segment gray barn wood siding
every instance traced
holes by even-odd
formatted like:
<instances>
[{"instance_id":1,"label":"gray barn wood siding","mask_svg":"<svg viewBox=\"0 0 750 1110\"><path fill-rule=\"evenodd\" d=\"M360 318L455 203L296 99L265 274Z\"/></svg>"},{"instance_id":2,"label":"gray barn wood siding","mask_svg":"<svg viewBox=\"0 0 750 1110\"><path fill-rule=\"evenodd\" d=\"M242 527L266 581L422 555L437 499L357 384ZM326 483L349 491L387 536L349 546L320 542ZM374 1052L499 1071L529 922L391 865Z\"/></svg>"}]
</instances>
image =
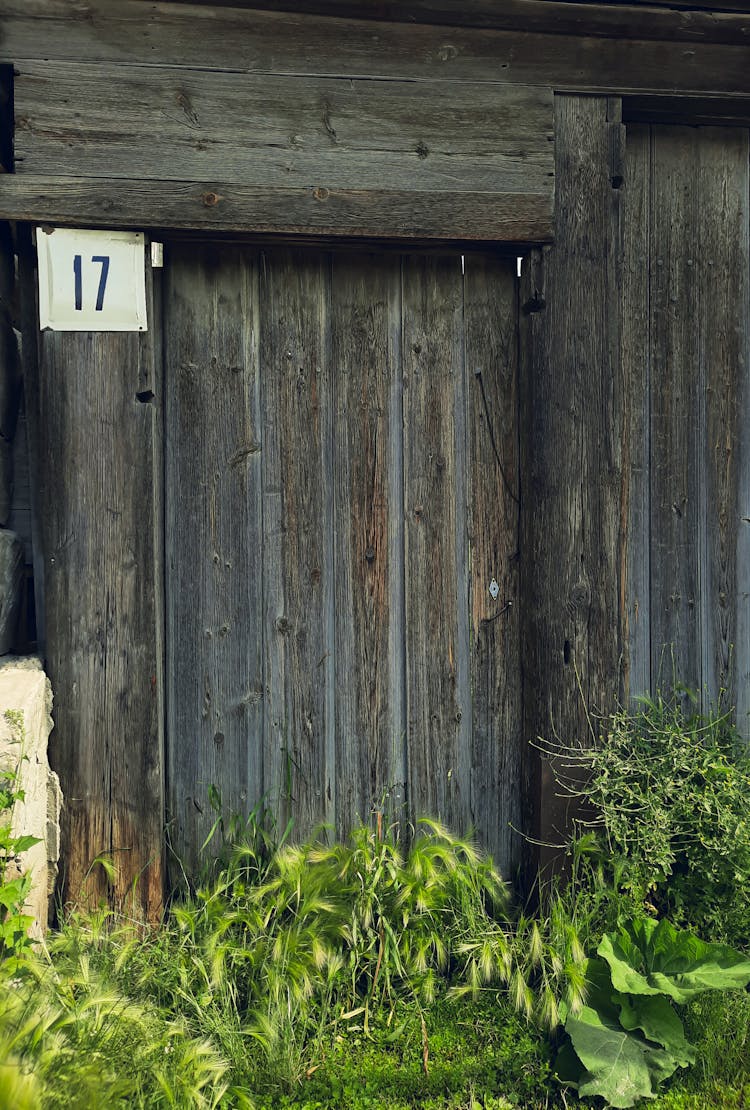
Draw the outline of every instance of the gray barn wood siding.
<instances>
[{"instance_id":1,"label":"gray barn wood siding","mask_svg":"<svg viewBox=\"0 0 750 1110\"><path fill-rule=\"evenodd\" d=\"M388 784L416 810L432 807L459 826L471 823L504 863L517 857L508 819L552 842L568 820L549 772L528 747L537 735L586 740L587 714L657 684L675 658L679 678L737 703L742 723L748 714L748 289L747 130L750 119L750 21L743 11L691 11L684 6L459 0L310 0L221 6L135 0L1 0L0 62L14 78L15 165L0 177L0 219L27 222L144 229L174 241L163 311L156 279L150 336L136 358L126 341L42 336L37 357L32 252L23 250L26 381L38 588L49 621L48 660L58 692L58 760L76 803L67 816L68 890L76 894L97 851L114 851L122 869L113 900L156 858L142 897L148 912L159 903L162 807L167 803L188 853L194 853L210 820L199 795L213 780L239 805L272 788L302 829L327 818L340 830ZM502 242L528 251L519 296L495 258L470 253ZM254 237L255 247L196 247L192 234ZM318 252L267 253L262 270L257 243L291 239ZM459 243L471 259L461 283L444 249ZM133 578L115 595L110 563L121 559ZM155 700L130 710L127 676ZM501 617L483 586L489 574L498 580ZM295 798L284 784L290 756L299 768ZM404 255L365 257L386 240ZM76 443L75 479L59 465ZM213 331L194 326L202 303ZM405 253L433 244L435 259ZM262 375L272 349L276 372Z\"/></svg>"},{"instance_id":2,"label":"gray barn wood siding","mask_svg":"<svg viewBox=\"0 0 750 1110\"><path fill-rule=\"evenodd\" d=\"M636 378L639 459L634 463L631 486L646 520L630 529L634 559L641 568L628 587L630 610L637 628L631 642L631 692L668 685L675 679L695 687L706 704L724 692L725 704L737 706L740 727L749 736L750 686L750 501L748 385L750 370L750 175L750 134L746 128L635 127L629 130L627 179L632 208L625 219L632 229L625 258L630 277L623 296L623 318L631 338L625 354L627 372Z\"/></svg>"},{"instance_id":3,"label":"gray barn wood siding","mask_svg":"<svg viewBox=\"0 0 750 1110\"><path fill-rule=\"evenodd\" d=\"M247 810L264 797L282 825L292 816L298 836L327 821L341 835L380 806L399 819L431 814L464 831L475 829L506 871L518 863L519 843L508 828L521 822L518 781L522 771L519 706L516 278L513 261L469 256L452 256L344 255L172 244L165 269L168 773L174 842L190 860L211 824L206 788L215 783L230 810ZM494 576L503 591L494 599L488 589Z\"/></svg>"}]
</instances>

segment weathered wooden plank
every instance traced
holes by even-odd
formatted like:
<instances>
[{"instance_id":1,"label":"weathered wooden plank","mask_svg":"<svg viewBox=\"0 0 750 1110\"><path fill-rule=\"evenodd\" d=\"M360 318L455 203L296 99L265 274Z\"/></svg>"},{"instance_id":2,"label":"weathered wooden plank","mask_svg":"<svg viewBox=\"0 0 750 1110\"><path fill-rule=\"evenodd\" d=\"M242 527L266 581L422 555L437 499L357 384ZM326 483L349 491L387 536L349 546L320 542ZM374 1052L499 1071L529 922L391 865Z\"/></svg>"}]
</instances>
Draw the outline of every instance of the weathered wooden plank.
<instances>
[{"instance_id":1,"label":"weathered wooden plank","mask_svg":"<svg viewBox=\"0 0 750 1110\"><path fill-rule=\"evenodd\" d=\"M39 321L37 300L36 251L29 225L21 225L17 230L19 308L22 335L28 338L21 343L21 364L28 447L31 548L33 571L33 590L37 645L35 650L44 659L46 643L44 592L45 559L42 550L41 522L42 506L40 472L40 443L42 432L39 425L39 355L37 331Z\"/></svg>"},{"instance_id":2,"label":"weathered wooden plank","mask_svg":"<svg viewBox=\"0 0 750 1110\"><path fill-rule=\"evenodd\" d=\"M9 173L13 171L13 70L9 64L0 65L0 173L4 172Z\"/></svg>"},{"instance_id":3,"label":"weathered wooden plank","mask_svg":"<svg viewBox=\"0 0 750 1110\"><path fill-rule=\"evenodd\" d=\"M277 251L261 257L260 359L262 379L263 505L264 679L266 698L264 729L264 773L266 790L278 806L281 820L293 815L296 835L306 835L323 820L335 825L336 803L335 793L333 692L335 671L332 497L333 493L329 330L330 312L330 259L317 253Z\"/></svg>"},{"instance_id":4,"label":"weathered wooden plank","mask_svg":"<svg viewBox=\"0 0 750 1110\"><path fill-rule=\"evenodd\" d=\"M517 299L515 261L468 255L465 260L465 339L466 351L468 500L470 655L472 697L471 770L471 814L479 841L493 853L503 875L511 875L520 861L520 839L517 832L523 825L521 781L524 761L521 706L519 571L519 429Z\"/></svg>"},{"instance_id":5,"label":"weathered wooden plank","mask_svg":"<svg viewBox=\"0 0 750 1110\"><path fill-rule=\"evenodd\" d=\"M734 275L736 283L732 291L738 332L737 347L738 372L737 423L741 431L737 443L737 493L734 510L737 514L736 547L736 594L734 600L736 608L734 675L734 701L738 726L746 741L750 741L750 438L747 434L750 424L750 264L750 222L746 213L744 224L736 230L737 240L736 250L740 260ZM745 196L750 198L750 181L745 190ZM750 173L748 160L745 160L745 174Z\"/></svg>"},{"instance_id":6,"label":"weathered wooden plank","mask_svg":"<svg viewBox=\"0 0 750 1110\"><path fill-rule=\"evenodd\" d=\"M697 165L682 171L697 176L696 224L694 230L685 229L685 250L693 260L693 281L698 287L697 317L694 322L700 334L698 376L705 398L705 441L703 461L704 509L706 516L705 546L699 571L703 661L702 675L705 698L715 701L722 694L730 706L742 699L741 714L747 711L747 696L741 693L750 661L747 642L738 644L739 616L747 607L747 598L738 596L743 586L747 593L748 524L742 520L746 494L740 484L743 439L748 437L748 425L743 423L742 401L748 370L750 259L748 248L748 168L750 161L747 129L703 128L698 132Z\"/></svg>"},{"instance_id":7,"label":"weathered wooden plank","mask_svg":"<svg viewBox=\"0 0 750 1110\"><path fill-rule=\"evenodd\" d=\"M19 535L24 547L24 560L27 567L31 567L33 559L30 480L29 475L29 453L26 416L23 408L19 417L13 444L13 474L14 478L13 503L8 525L9 529Z\"/></svg>"},{"instance_id":8,"label":"weathered wooden plank","mask_svg":"<svg viewBox=\"0 0 750 1110\"><path fill-rule=\"evenodd\" d=\"M409 794L412 813L435 816L462 832L470 822L471 754L461 742L464 717L470 714L468 690L460 689L460 653L468 654L468 645L459 638L458 606L467 606L467 596L459 597L456 524L458 468L466 464L456 449L455 376L463 377L463 303L461 265L458 256L428 259L415 256L404 259L403 341L406 641Z\"/></svg>"},{"instance_id":9,"label":"weathered wooden plank","mask_svg":"<svg viewBox=\"0 0 750 1110\"><path fill-rule=\"evenodd\" d=\"M385 182L396 192L540 193L552 189L552 90L517 85L458 84L450 90L449 113L431 85L397 82L206 73L200 70L28 62L15 68L15 155L17 172L115 178L132 176L134 149L142 177L160 180L202 180L207 177L258 186L376 190Z\"/></svg>"},{"instance_id":10,"label":"weathered wooden plank","mask_svg":"<svg viewBox=\"0 0 750 1110\"><path fill-rule=\"evenodd\" d=\"M195 873L199 849L216 816L209 805L208 786L218 787L227 812L246 813L262 795L261 735L263 706L261 591L261 431L259 407L258 306L257 258L254 253L227 246L170 245L167 257L165 309L166 393L166 473L168 741L169 804L173 843L189 871Z\"/></svg>"},{"instance_id":11,"label":"weathered wooden plank","mask_svg":"<svg viewBox=\"0 0 750 1110\"><path fill-rule=\"evenodd\" d=\"M487 61L493 56L509 66L508 80L523 80L524 68L540 53L549 61L555 36L626 40L687 42L697 46L704 64L716 64L716 54L703 52L703 44L722 43L736 47L750 40L750 15L741 13L659 10L657 6L597 5L531 0L488 0L483 9L452 0L438 4L428 0L419 7L405 3L363 3L353 0L314 0L279 5L276 0L242 6L160 3L157 8L136 0L88 0L84 17L74 18L68 0L3 0L2 58L10 62L39 58L203 67L222 70L386 76L403 75L475 80L492 79ZM592 54L579 80L606 82L606 64L616 53L608 44L602 66ZM641 57L651 80L655 75L653 48L630 52L629 62ZM566 49L556 63L556 78L565 71L572 82L575 59ZM517 32L518 59L502 49L509 40L501 32ZM686 61L679 54L671 62L677 72L685 72ZM294 13L279 9L295 6ZM713 78L723 81L718 69Z\"/></svg>"},{"instance_id":12,"label":"weathered wooden plank","mask_svg":"<svg viewBox=\"0 0 750 1110\"><path fill-rule=\"evenodd\" d=\"M172 229L283 235L305 235L356 238L381 238L421 243L433 240L509 242L513 243L546 241L552 234L552 198L550 194L429 193L316 189L263 188L211 181L200 183L94 179L15 174L0 176L0 219L53 223L59 226Z\"/></svg>"},{"instance_id":13,"label":"weathered wooden plank","mask_svg":"<svg viewBox=\"0 0 750 1110\"><path fill-rule=\"evenodd\" d=\"M336 615L336 791L338 828L342 834L377 808L394 816L404 795L403 613L401 607L403 493L395 479L400 470L401 408L392 383L400 381L401 261L398 256L360 255L333 258L331 311L334 430L335 609Z\"/></svg>"},{"instance_id":14,"label":"weathered wooden plank","mask_svg":"<svg viewBox=\"0 0 750 1110\"><path fill-rule=\"evenodd\" d=\"M652 124L731 126L737 127L750 125L750 99L742 96L734 99L718 97L654 96L629 96L624 107L626 122Z\"/></svg>"},{"instance_id":15,"label":"weathered wooden plank","mask_svg":"<svg viewBox=\"0 0 750 1110\"><path fill-rule=\"evenodd\" d=\"M524 717L526 738L587 743L590 711L612 709L618 696L621 646L617 615L620 598L622 485L620 457L622 402L616 347L610 340L610 319L613 303L612 212L609 124L605 99L562 96L556 99L556 169L558 176L554 247L544 253L542 286L531 266L527 266L521 301L524 311L521 378L524 383L522 461L522 487L528 512L522 514L522 602L524 613ZM551 763L544 759L539 766L538 834L548 844L562 843L569 829L569 805L556 786ZM542 849L543 863L550 851Z\"/></svg>"},{"instance_id":16,"label":"weathered wooden plank","mask_svg":"<svg viewBox=\"0 0 750 1110\"><path fill-rule=\"evenodd\" d=\"M625 696L632 698L648 693L651 687L650 610L650 415L649 280L649 234L650 218L651 140L649 127L634 125L627 128L627 151L623 192L623 221L624 239L622 282L621 345L622 369L626 400L623 433L623 508L628 544L620 608L624 636L623 684Z\"/></svg>"},{"instance_id":17,"label":"weathered wooden plank","mask_svg":"<svg viewBox=\"0 0 750 1110\"><path fill-rule=\"evenodd\" d=\"M665 127L653 130L650 277L651 391L651 571L652 687L669 687L675 679L701 690L703 680L701 640L702 636L699 568L705 541L705 514L702 447L705 416L705 384L700 381L697 320L698 306L698 245L693 234L698 222L696 178L697 130Z\"/></svg>"},{"instance_id":18,"label":"weathered wooden plank","mask_svg":"<svg viewBox=\"0 0 750 1110\"><path fill-rule=\"evenodd\" d=\"M27 382L29 403L35 407L46 615L46 664L55 692L55 727L50 759L59 773L66 802L63 817L64 898L96 904L100 898L151 918L159 915L162 898L162 845L163 823L159 632L164 603L157 590L153 506L160 477L154 470L153 443L160 417L159 404L142 404L135 398L143 342L134 334L45 332L41 336L39 383ZM110 883L95 862L100 855L113 859L117 877Z\"/></svg>"},{"instance_id":19,"label":"weathered wooden plank","mask_svg":"<svg viewBox=\"0 0 750 1110\"><path fill-rule=\"evenodd\" d=\"M720 5L694 4L689 0L679 0L674 5L652 0L631 0L627 3L594 3L589 0L571 0L567 4L547 0L505 0L501 6L490 0L474 0L469 4L461 4L460 0L365 0L361 4L351 0L280 0L226 0L231 7L281 8L294 13L305 12L352 16L368 19L453 25L463 27L510 27L555 33L571 30L593 33L651 38L656 28L667 29L666 18L672 17L672 26L685 32L697 25L697 35L710 17L726 17L738 11L747 15L746 0L730 0ZM684 14L695 15L696 24L684 19ZM680 13L679 8L690 8L690 13ZM192 0L177 0L189 4Z\"/></svg>"}]
</instances>

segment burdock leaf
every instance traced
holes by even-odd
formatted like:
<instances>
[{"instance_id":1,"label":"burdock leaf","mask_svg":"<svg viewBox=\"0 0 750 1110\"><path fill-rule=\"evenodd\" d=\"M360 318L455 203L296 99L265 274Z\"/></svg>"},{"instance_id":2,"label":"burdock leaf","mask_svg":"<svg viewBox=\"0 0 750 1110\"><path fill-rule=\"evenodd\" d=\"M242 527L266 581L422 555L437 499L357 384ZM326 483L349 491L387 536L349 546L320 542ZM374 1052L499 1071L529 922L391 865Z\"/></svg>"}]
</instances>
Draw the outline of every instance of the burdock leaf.
<instances>
[{"instance_id":1,"label":"burdock leaf","mask_svg":"<svg viewBox=\"0 0 750 1110\"><path fill-rule=\"evenodd\" d=\"M647 1061L647 1047L639 1038L604 1019L592 1007L584 1006L576 1016L569 1015L565 1027L577 1055L586 1071L579 1081L578 1091L580 1096L602 1096L611 1107L626 1108L633 1106L639 1099L651 1097L653 1093L651 1075Z\"/></svg>"},{"instance_id":2,"label":"burdock leaf","mask_svg":"<svg viewBox=\"0 0 750 1110\"><path fill-rule=\"evenodd\" d=\"M707 943L685 930L678 930L667 921L644 920L631 923L617 933L605 934L597 950L598 954L609 964L613 987L621 993L645 996L667 995L679 1004L687 1002L708 989L742 989L750 980L750 957L724 945Z\"/></svg>"}]
</instances>

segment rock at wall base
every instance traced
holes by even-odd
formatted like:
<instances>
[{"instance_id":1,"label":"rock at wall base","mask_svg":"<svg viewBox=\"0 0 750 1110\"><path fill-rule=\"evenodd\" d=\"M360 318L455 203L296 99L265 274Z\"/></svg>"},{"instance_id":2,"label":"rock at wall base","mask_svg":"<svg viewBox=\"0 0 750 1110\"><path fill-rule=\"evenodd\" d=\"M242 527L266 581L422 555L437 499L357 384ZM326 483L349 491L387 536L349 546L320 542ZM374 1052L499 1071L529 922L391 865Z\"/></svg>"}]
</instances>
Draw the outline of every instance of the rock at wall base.
<instances>
[{"instance_id":1,"label":"rock at wall base","mask_svg":"<svg viewBox=\"0 0 750 1110\"><path fill-rule=\"evenodd\" d=\"M13 836L32 835L40 841L20 856L20 871L32 873L32 888L25 910L34 918L33 935L40 938L47 928L59 854L59 821L62 798L57 775L50 770L47 759L48 738L52 727L51 713L52 692L40 660L35 657L11 657L0 662L0 772L15 772L18 776L15 786L24 792L23 800L16 802L12 812L11 827Z\"/></svg>"}]
</instances>

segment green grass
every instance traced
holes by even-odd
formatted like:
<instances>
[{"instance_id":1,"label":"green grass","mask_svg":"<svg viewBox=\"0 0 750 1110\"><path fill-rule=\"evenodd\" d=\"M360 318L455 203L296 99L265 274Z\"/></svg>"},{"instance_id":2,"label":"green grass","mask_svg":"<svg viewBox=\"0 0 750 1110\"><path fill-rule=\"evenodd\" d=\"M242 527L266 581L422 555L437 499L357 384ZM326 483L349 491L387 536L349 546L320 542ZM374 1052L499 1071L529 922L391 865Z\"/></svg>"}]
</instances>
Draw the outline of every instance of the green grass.
<instances>
[{"instance_id":1,"label":"green grass","mask_svg":"<svg viewBox=\"0 0 750 1110\"><path fill-rule=\"evenodd\" d=\"M602 745L591 761L602 823L572 846L572 883L539 891L538 909L515 907L499 874L471 843L428 821L406 839L397 827L361 826L346 844L292 845L269 824L262 806L245 820L217 818L201 887L182 891L159 928L142 927L106 912L68 917L43 950L0 961L0 1110L82 1110L224 1108L334 1110L563 1110L585 1104L555 1083L553 1072L562 1002L572 1011L583 1003L585 955L593 953L604 931L669 906L685 925L701 925L740 944L749 934L747 828L737 829L747 807L747 758L733 753L734 734L725 717L684 717L678 707L656 700L635 715L617 714L609 756ZM650 1105L665 1110L707 1110L750 1105L750 993L716 993L703 995L683 1010L687 1035L697 1048L697 1064L676 1076ZM713 876L711 900L694 894L702 880L693 853Z\"/></svg>"},{"instance_id":2,"label":"green grass","mask_svg":"<svg viewBox=\"0 0 750 1110\"><path fill-rule=\"evenodd\" d=\"M428 1000L411 989L352 994L348 973L342 989L302 1000L276 1030L263 1027L239 976L227 975L227 966L240 967L236 950L229 959L223 945L237 947L229 932L236 926L235 907L221 913L206 894L195 903L184 904L159 930L139 930L106 914L71 918L49 942L49 959L35 957L22 975L0 976L0 1108L198 1107L315 1108L406 1110L505 1110L509 1107L561 1108L579 1105L573 1092L561 1093L551 1076L553 1039L542 1025L518 1012L509 986L495 985L452 996L447 973ZM651 1105L671 1110L742 1106L749 1092L750 993L704 995L685 1009L686 1028L698 1051L698 1064ZM545 932L546 944L565 925L559 906L554 930Z\"/></svg>"}]
</instances>

